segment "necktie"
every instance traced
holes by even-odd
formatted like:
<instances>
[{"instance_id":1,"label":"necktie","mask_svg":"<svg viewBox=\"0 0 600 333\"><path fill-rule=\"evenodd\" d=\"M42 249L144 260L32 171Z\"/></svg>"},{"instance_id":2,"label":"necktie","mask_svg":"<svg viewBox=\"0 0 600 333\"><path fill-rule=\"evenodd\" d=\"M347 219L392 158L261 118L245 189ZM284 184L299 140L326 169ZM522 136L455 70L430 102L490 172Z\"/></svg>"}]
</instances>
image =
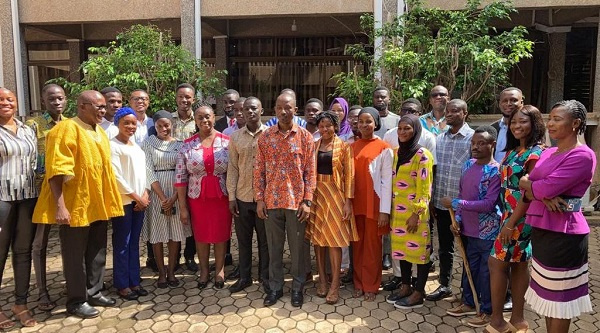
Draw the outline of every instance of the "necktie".
<instances>
[{"instance_id":1,"label":"necktie","mask_svg":"<svg viewBox=\"0 0 600 333\"><path fill-rule=\"evenodd\" d=\"M230 127L234 125L235 123L235 118L231 118L233 119L230 119L229 124Z\"/></svg>"}]
</instances>

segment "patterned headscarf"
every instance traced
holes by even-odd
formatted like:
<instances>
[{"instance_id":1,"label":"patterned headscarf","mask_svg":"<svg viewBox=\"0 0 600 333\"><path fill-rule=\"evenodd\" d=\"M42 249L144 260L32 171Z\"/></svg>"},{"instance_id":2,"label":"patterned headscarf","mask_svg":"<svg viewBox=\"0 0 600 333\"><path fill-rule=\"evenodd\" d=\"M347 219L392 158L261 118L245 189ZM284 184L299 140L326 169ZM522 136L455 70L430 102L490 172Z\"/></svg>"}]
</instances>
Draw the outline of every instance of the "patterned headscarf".
<instances>
[{"instance_id":1,"label":"patterned headscarf","mask_svg":"<svg viewBox=\"0 0 600 333\"><path fill-rule=\"evenodd\" d=\"M347 120L349 109L348 103L344 98L338 97L333 100L329 108L331 111L334 104L338 104L340 105L344 112L344 121L341 122L339 130L339 136L344 135L350 133L351 133L352 130L350 125Z\"/></svg>"},{"instance_id":2,"label":"patterned headscarf","mask_svg":"<svg viewBox=\"0 0 600 333\"><path fill-rule=\"evenodd\" d=\"M118 126L120 119L128 115L132 115L136 116L136 114L134 110L132 108L128 107L120 107L116 112L114 116L114 123L117 127Z\"/></svg>"}]
</instances>

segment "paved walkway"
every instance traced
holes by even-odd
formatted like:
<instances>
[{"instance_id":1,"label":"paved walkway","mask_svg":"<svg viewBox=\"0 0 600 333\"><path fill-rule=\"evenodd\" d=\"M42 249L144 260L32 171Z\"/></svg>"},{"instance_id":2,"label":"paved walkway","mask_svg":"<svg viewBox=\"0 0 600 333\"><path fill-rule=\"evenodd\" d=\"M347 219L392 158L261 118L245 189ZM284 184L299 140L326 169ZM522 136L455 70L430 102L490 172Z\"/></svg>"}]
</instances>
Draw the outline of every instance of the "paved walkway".
<instances>
[{"instance_id":1,"label":"paved walkway","mask_svg":"<svg viewBox=\"0 0 600 333\"><path fill-rule=\"evenodd\" d=\"M210 287L199 293L196 287L196 277L188 271L178 271L178 278L184 282L182 287L174 289L155 289L156 275L147 268L142 269L143 285L151 294L136 301L123 302L120 298L116 307L101 309L101 317L85 320L67 316L65 309L65 297L59 297L64 288L57 233L54 229L50 235L51 245L48 256L49 271L48 275L50 292L59 305L50 314L36 310L37 292L32 289L30 307L35 311L35 318L40 324L33 328L20 328L19 324L10 331L59 333L114 332L126 333L133 332L317 332L474 332L462 320L446 315L445 311L456 304L456 298L437 302L426 302L424 307L411 311L398 310L384 301L387 291L379 294L375 302L366 302L351 297L352 285L342 288L340 292L340 302L334 306L326 304L324 300L315 296L315 287L312 283L306 287L305 303L301 309L292 307L290 303L289 287L292 283L288 274L284 296L274 307L266 308L262 306L264 294L256 283L245 291L232 296L226 289L217 291ZM595 269L600 263L600 227L594 226L590 238L591 296L596 310L600 304L600 299L596 295L600 277ZM0 305L5 313L9 313L13 298L14 284L11 265L8 261L2 286ZM571 332L600 332L600 315L595 312L581 317L571 325ZM545 332L544 319L527 310L525 315L535 332ZM453 284L454 291L458 292L460 263L456 259ZM106 281L111 287L112 269L112 254L109 250ZM432 292L437 286L437 274L430 274L426 289ZM391 271L384 271L384 281L391 276ZM108 293L115 298L115 289L110 288ZM285 258L289 263L289 253L285 252ZM234 241L234 259L237 251ZM146 263L143 254L140 262ZM234 282L228 280L226 287ZM256 252L253 260L257 262Z\"/></svg>"}]
</instances>

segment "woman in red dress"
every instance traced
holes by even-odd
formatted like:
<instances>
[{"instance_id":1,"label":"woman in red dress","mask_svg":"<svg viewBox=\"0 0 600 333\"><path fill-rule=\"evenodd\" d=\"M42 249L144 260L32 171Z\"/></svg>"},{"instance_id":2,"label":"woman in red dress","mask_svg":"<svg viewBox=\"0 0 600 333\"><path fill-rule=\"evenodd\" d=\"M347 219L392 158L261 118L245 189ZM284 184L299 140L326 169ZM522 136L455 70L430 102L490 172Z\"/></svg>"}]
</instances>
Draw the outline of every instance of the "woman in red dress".
<instances>
[{"instance_id":1,"label":"woman in red dress","mask_svg":"<svg viewBox=\"0 0 600 333\"><path fill-rule=\"evenodd\" d=\"M179 200L181 222L185 224L191 223L200 265L200 278L198 284L198 289L203 289L207 286L209 278L209 259L210 245L214 243L215 269L215 280L214 287L221 290L224 286L224 263L227 242L230 238L232 217L228 208L228 198L226 188L226 175L228 159L228 150L229 138L214 129L215 117L214 110L209 106L201 105L194 111L194 118L199 132L185 140L178 157L176 167L176 184L179 198L187 198L187 200Z\"/></svg>"}]
</instances>

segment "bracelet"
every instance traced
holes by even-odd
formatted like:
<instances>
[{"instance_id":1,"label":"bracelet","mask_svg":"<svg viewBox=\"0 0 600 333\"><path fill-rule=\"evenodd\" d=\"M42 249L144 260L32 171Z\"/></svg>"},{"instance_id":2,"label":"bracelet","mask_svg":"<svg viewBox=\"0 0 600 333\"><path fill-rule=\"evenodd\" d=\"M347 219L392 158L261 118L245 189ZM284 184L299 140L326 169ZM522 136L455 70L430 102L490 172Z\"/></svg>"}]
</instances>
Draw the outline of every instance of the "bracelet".
<instances>
[{"instance_id":1,"label":"bracelet","mask_svg":"<svg viewBox=\"0 0 600 333\"><path fill-rule=\"evenodd\" d=\"M513 227L514 228L509 228L509 227L505 225L504 228L508 229L510 231L514 231L515 228Z\"/></svg>"}]
</instances>

